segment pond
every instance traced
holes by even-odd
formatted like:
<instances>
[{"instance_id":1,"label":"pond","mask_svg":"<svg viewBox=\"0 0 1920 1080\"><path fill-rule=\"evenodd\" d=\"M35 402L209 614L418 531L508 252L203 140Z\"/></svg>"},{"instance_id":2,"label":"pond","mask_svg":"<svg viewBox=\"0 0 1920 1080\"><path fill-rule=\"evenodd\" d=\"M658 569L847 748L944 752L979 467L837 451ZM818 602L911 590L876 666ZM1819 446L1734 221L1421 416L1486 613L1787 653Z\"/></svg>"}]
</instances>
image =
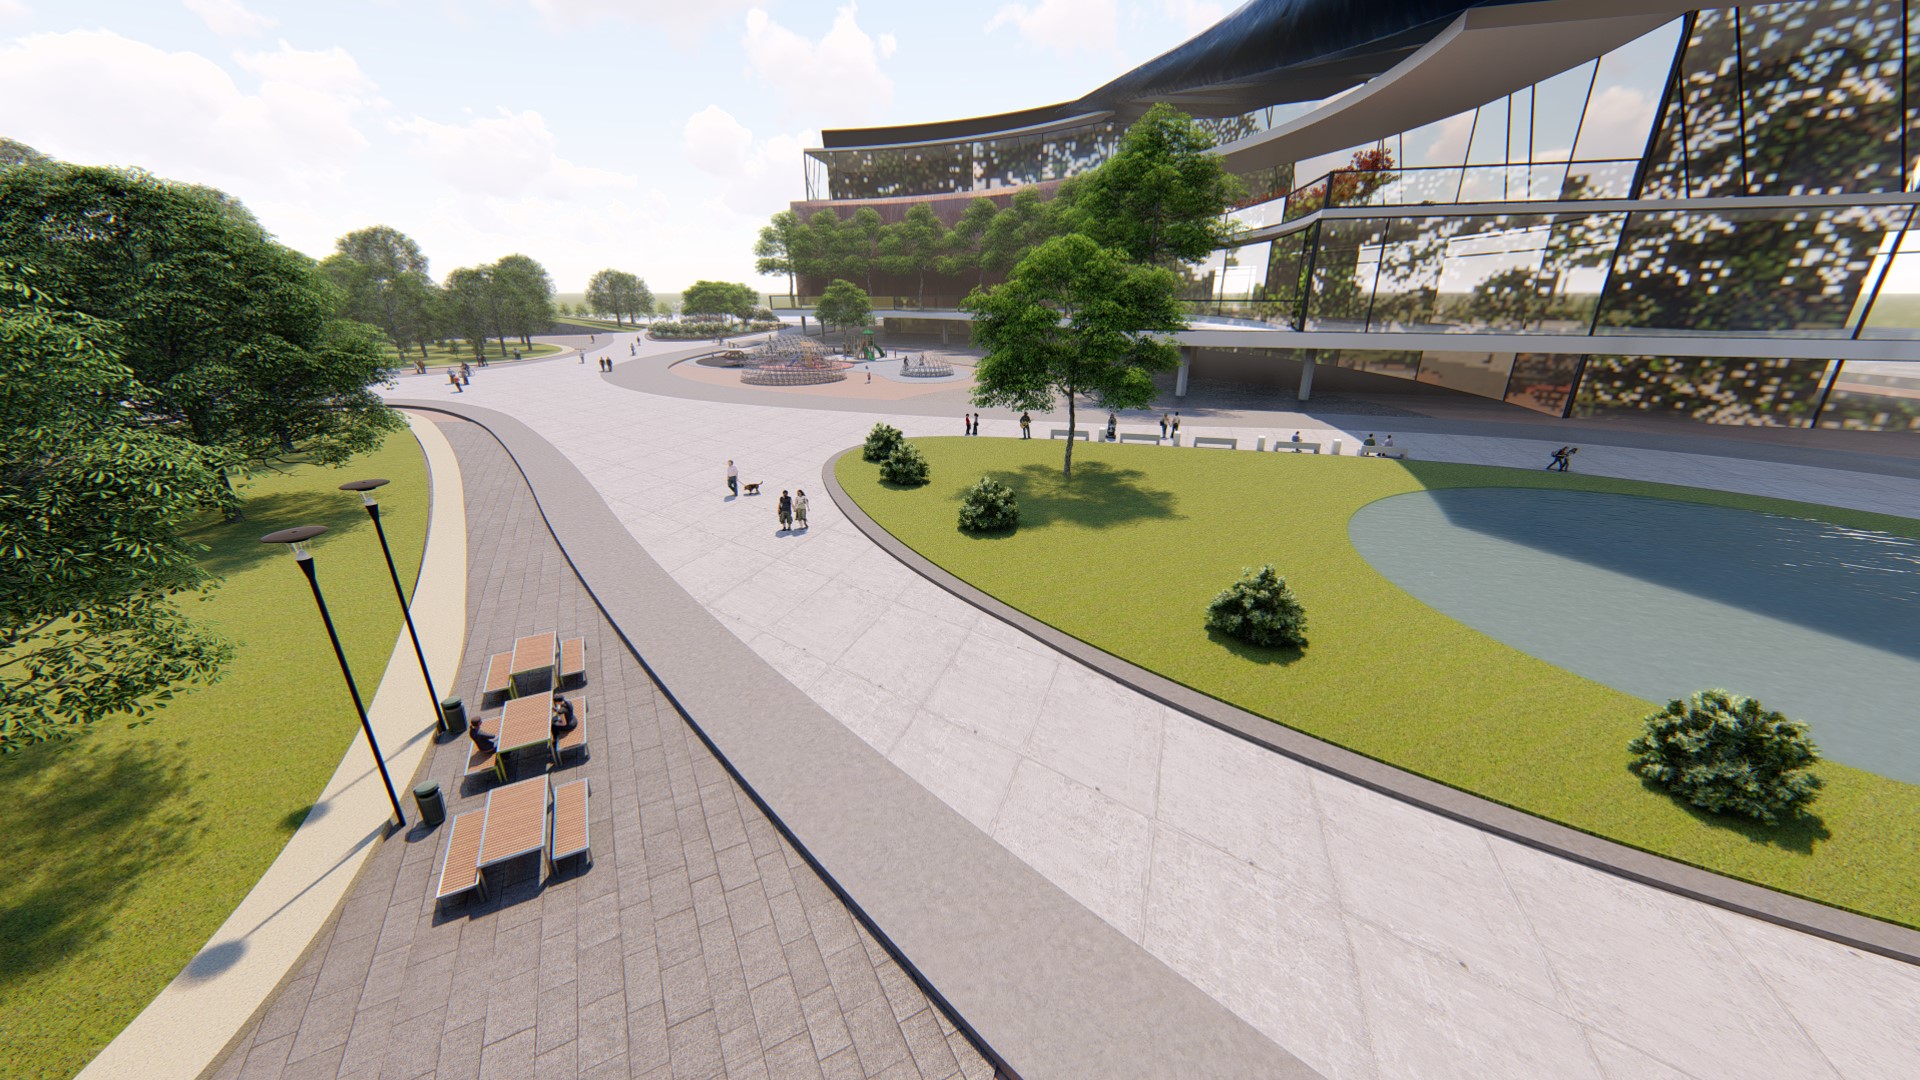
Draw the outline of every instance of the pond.
<instances>
[{"instance_id":1,"label":"pond","mask_svg":"<svg viewBox=\"0 0 1920 1080\"><path fill-rule=\"evenodd\" d=\"M1920 540L1761 513L1625 495L1510 488L1473 488L1411 493L1376 501L1355 513L1348 528L1353 545L1376 570L1427 605L1524 652L1616 689L1659 703L1709 687L1726 687L1808 723L1824 756L1892 778L1920 784L1920 712L1913 697L1920 686Z\"/></svg>"}]
</instances>

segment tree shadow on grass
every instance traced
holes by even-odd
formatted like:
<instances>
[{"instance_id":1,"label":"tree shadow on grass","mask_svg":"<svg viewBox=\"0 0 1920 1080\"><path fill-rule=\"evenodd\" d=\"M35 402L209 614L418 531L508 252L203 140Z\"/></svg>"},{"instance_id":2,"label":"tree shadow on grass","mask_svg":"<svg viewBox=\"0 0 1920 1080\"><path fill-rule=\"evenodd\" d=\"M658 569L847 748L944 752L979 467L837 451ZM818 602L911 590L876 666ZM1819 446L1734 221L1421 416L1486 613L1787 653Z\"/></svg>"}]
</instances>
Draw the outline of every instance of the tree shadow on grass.
<instances>
[{"instance_id":1,"label":"tree shadow on grass","mask_svg":"<svg viewBox=\"0 0 1920 1080\"><path fill-rule=\"evenodd\" d=\"M1648 793L1669 799L1701 825L1718 830L1735 833L1752 843L1773 847L1801 855L1811 855L1816 844L1831 839L1832 834L1818 814L1805 812L1772 825L1738 814L1712 812L1696 806L1647 778L1635 774L1628 770Z\"/></svg>"},{"instance_id":2,"label":"tree shadow on grass","mask_svg":"<svg viewBox=\"0 0 1920 1080\"><path fill-rule=\"evenodd\" d=\"M349 498L348 493L329 490L272 493L249 497L242 502L247 518L237 521L208 521L187 532L186 539L209 547L200 560L201 567L221 578L246 570L268 559L288 557L283 545L259 543L261 535L297 525L324 525L330 530L319 544L362 529L371 531L371 521L356 499ZM384 522L391 526L392 515L383 504L382 510Z\"/></svg>"},{"instance_id":3,"label":"tree shadow on grass","mask_svg":"<svg viewBox=\"0 0 1920 1080\"><path fill-rule=\"evenodd\" d=\"M1304 657L1304 651L1298 646L1260 646L1249 643L1217 629L1210 628L1206 631L1210 641L1232 652L1238 657L1257 664L1283 667L1290 666Z\"/></svg>"},{"instance_id":4,"label":"tree shadow on grass","mask_svg":"<svg viewBox=\"0 0 1920 1080\"><path fill-rule=\"evenodd\" d=\"M191 795L190 758L177 748L138 744L109 749L92 742L30 748L0 764L0 785L32 792L29 812L10 814L0 851L11 853L11 868L0 893L0 988L93 948L149 871L169 864L192 849L203 832L202 807Z\"/></svg>"},{"instance_id":5,"label":"tree shadow on grass","mask_svg":"<svg viewBox=\"0 0 1920 1080\"><path fill-rule=\"evenodd\" d=\"M1005 478L1018 494L1021 526L1040 527L1058 522L1093 529L1108 528L1145 520L1179 520L1178 498L1172 491L1144 486L1145 472L1100 461L1077 462L1073 476L1067 479L1051 464L1027 464Z\"/></svg>"}]
</instances>

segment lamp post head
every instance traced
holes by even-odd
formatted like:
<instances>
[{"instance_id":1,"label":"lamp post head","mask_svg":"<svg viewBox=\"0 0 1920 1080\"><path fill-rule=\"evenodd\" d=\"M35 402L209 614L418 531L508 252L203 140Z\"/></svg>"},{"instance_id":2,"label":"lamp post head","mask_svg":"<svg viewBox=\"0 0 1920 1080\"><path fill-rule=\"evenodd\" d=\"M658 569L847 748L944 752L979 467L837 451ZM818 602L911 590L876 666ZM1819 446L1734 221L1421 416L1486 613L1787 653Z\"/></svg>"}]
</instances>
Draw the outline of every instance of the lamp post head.
<instances>
[{"instance_id":1,"label":"lamp post head","mask_svg":"<svg viewBox=\"0 0 1920 1080\"><path fill-rule=\"evenodd\" d=\"M340 484L339 489L345 491L351 491L360 493L364 506L371 508L377 504L373 491L379 487L389 483L388 479L366 479Z\"/></svg>"},{"instance_id":2,"label":"lamp post head","mask_svg":"<svg viewBox=\"0 0 1920 1080\"><path fill-rule=\"evenodd\" d=\"M326 526L300 526L278 531L261 537L262 544L283 544L288 545L297 561L306 562L311 561L312 555L307 546L308 541L328 531Z\"/></svg>"}]
</instances>

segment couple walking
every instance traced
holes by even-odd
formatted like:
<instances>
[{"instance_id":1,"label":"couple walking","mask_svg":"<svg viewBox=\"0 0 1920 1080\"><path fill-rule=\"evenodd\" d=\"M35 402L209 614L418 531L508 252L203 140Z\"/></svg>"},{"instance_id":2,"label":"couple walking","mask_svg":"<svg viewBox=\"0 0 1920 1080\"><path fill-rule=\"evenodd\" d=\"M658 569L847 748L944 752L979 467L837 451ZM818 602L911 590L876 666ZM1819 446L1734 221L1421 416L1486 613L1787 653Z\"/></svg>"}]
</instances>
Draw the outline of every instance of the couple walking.
<instances>
[{"instance_id":1,"label":"couple walking","mask_svg":"<svg viewBox=\"0 0 1920 1080\"><path fill-rule=\"evenodd\" d=\"M804 490L798 490L797 494L791 495L783 489L778 505L778 517L781 527L780 532L798 531L808 529L807 513L809 502Z\"/></svg>"}]
</instances>

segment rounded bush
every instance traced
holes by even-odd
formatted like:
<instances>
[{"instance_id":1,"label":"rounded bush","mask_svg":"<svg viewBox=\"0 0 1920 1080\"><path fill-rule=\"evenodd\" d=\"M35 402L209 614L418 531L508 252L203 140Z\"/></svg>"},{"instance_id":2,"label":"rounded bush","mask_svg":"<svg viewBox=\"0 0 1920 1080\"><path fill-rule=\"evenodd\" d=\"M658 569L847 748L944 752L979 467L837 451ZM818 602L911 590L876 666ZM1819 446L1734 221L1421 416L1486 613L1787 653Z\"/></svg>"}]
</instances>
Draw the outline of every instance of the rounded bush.
<instances>
[{"instance_id":1,"label":"rounded bush","mask_svg":"<svg viewBox=\"0 0 1920 1080\"><path fill-rule=\"evenodd\" d=\"M973 532L1001 531L1014 528L1018 521L1018 509L1016 495L1011 488L988 477L984 477L966 492L960 508L958 524L961 530Z\"/></svg>"},{"instance_id":2,"label":"rounded bush","mask_svg":"<svg viewBox=\"0 0 1920 1080\"><path fill-rule=\"evenodd\" d=\"M928 463L917 447L902 441L880 465L880 473L884 480L903 486L919 486L928 483L930 471Z\"/></svg>"},{"instance_id":3,"label":"rounded bush","mask_svg":"<svg viewBox=\"0 0 1920 1080\"><path fill-rule=\"evenodd\" d=\"M1804 723L1789 720L1779 712L1765 709L1758 700L1719 689L1711 689L1670 701L1665 708L1646 717L1644 733L1628 743L1634 758L1630 766L1635 773L1695 806L1716 813L1737 813L1771 824L1800 813L1815 799L1822 781L1807 770L1821 759Z\"/></svg>"},{"instance_id":4,"label":"rounded bush","mask_svg":"<svg viewBox=\"0 0 1920 1080\"><path fill-rule=\"evenodd\" d=\"M864 443L862 453L864 461L873 462L884 462L902 442L903 436L900 430L882 422L874 425Z\"/></svg>"},{"instance_id":5,"label":"rounded bush","mask_svg":"<svg viewBox=\"0 0 1920 1080\"><path fill-rule=\"evenodd\" d=\"M1266 647L1304 647L1307 643L1305 610L1270 563L1257 568L1244 570L1242 577L1214 598L1207 610L1207 627L1255 645Z\"/></svg>"}]
</instances>

